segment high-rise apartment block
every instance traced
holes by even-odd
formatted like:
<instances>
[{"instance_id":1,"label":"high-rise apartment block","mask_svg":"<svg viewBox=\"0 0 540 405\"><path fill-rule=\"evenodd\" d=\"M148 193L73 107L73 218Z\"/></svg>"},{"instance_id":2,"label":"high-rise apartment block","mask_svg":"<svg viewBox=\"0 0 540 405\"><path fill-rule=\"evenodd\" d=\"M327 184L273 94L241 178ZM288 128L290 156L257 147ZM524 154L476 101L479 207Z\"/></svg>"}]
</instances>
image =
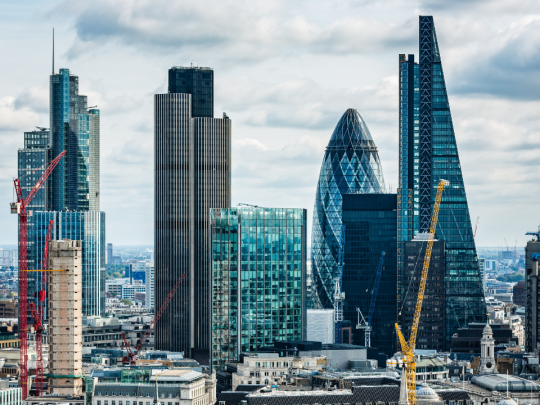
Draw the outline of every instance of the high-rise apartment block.
<instances>
[{"instance_id":1,"label":"high-rise apartment block","mask_svg":"<svg viewBox=\"0 0 540 405\"><path fill-rule=\"evenodd\" d=\"M445 350L449 350L451 337L461 325L486 321L486 308L464 184L437 39L433 18L429 16L420 16L419 51L419 61L415 62L414 55L399 55L399 70L400 90L399 94L400 116L398 211L398 269L400 282L398 286L398 306L402 305L407 287L404 283L404 245L418 234L429 230L438 181L443 178L451 183L443 193L436 234L437 239L445 242L446 255L445 286L445 326L442 332Z\"/></svg>"},{"instance_id":2,"label":"high-rise apartment block","mask_svg":"<svg viewBox=\"0 0 540 405\"><path fill-rule=\"evenodd\" d=\"M231 122L225 114L223 119L212 118L213 92L213 71L208 68L174 68L169 71L169 93L155 95L154 119L155 209L155 301L159 304L164 300L179 278L184 274L188 277L180 286L156 328L155 347L161 350L183 351L186 355L208 365L210 357L211 323L210 293L211 275L209 256L209 214L211 208L226 208L230 206L231 196ZM182 86L188 75L191 81L188 88ZM175 91L187 91L182 94Z\"/></svg>"},{"instance_id":3,"label":"high-rise apartment block","mask_svg":"<svg viewBox=\"0 0 540 405\"><path fill-rule=\"evenodd\" d=\"M539 343L540 339L540 280L538 266L538 257L540 257L540 241L536 240L528 241L525 251L525 272L526 290L525 335L526 352L534 352L540 349Z\"/></svg>"},{"instance_id":4,"label":"high-rise apartment block","mask_svg":"<svg viewBox=\"0 0 540 405\"><path fill-rule=\"evenodd\" d=\"M306 338L306 316L305 293L307 213L306 209L245 207L245 208L211 209L211 248L212 294L211 298L212 308L212 367L222 371L227 362L237 362L241 352L255 352L264 346L270 346L276 341L298 341Z\"/></svg>"},{"instance_id":5,"label":"high-rise apartment block","mask_svg":"<svg viewBox=\"0 0 540 405\"><path fill-rule=\"evenodd\" d=\"M396 286L397 224L397 194L385 194L344 194L342 206L342 222L345 227L345 241L342 291L345 292L344 319L350 321L354 328L358 320L357 307L361 310L367 322L375 287L377 269L383 252L385 252L382 265L381 276L373 314L371 321L371 347L376 347L391 357L396 351L395 325L397 318ZM353 329L352 343L363 346L365 342L364 332Z\"/></svg>"},{"instance_id":6,"label":"high-rise apartment block","mask_svg":"<svg viewBox=\"0 0 540 405\"><path fill-rule=\"evenodd\" d=\"M64 396L83 396L82 344L82 310L83 290L82 245L81 241L74 241L66 239L61 241L57 240L52 240L49 245L48 268L62 271L53 271L49 273L49 290L48 294L49 304L48 330L49 336L49 368L48 379L49 393Z\"/></svg>"}]
</instances>

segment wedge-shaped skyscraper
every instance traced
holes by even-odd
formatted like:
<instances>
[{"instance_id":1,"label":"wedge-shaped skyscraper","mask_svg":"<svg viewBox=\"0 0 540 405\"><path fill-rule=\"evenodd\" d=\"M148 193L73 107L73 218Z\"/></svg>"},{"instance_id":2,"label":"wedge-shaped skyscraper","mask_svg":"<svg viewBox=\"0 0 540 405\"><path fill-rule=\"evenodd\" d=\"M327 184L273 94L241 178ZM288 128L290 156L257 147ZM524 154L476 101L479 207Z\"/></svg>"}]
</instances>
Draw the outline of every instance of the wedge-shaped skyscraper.
<instances>
[{"instance_id":1,"label":"wedge-shaped skyscraper","mask_svg":"<svg viewBox=\"0 0 540 405\"><path fill-rule=\"evenodd\" d=\"M318 305L327 308L331 308L333 304L333 297L342 228L342 203L344 194L371 193L376 194L385 192L384 178L376 146L364 121L356 109L348 109L340 119L331 137L324 156L317 188L314 211L312 234L312 272L315 283Z\"/></svg>"},{"instance_id":2,"label":"wedge-shaped skyscraper","mask_svg":"<svg viewBox=\"0 0 540 405\"><path fill-rule=\"evenodd\" d=\"M428 280L428 289L445 289L444 329L441 333L445 348L449 349L450 339L459 327L466 327L469 322L485 322L486 308L462 173L451 115L433 17L429 16L419 16L419 63L415 62L414 55L399 55L400 97L400 172L398 196L398 308L416 300L415 296L406 295L408 283L404 274L404 244L420 232L428 232L436 193L437 184L440 179L450 180L450 185L443 193L435 238L445 242L445 280ZM419 336L417 347L429 349ZM415 276L420 277L421 264Z\"/></svg>"}]
</instances>

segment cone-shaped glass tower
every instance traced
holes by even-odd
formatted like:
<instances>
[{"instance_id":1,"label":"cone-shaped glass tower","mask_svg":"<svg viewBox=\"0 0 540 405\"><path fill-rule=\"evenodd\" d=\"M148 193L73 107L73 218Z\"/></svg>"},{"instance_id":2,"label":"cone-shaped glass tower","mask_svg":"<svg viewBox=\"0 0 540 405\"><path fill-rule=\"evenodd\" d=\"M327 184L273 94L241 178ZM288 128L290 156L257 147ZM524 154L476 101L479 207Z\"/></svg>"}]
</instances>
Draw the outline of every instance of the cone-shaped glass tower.
<instances>
[{"instance_id":1,"label":"cone-shaped glass tower","mask_svg":"<svg viewBox=\"0 0 540 405\"><path fill-rule=\"evenodd\" d=\"M342 195L352 193L385 193L385 187L383 174L377 150L367 126L356 109L348 109L340 119L332 135L325 152L316 193L311 243L312 247L312 272L316 289L315 305L330 309L333 305L334 279L336 275L342 225Z\"/></svg>"}]
</instances>

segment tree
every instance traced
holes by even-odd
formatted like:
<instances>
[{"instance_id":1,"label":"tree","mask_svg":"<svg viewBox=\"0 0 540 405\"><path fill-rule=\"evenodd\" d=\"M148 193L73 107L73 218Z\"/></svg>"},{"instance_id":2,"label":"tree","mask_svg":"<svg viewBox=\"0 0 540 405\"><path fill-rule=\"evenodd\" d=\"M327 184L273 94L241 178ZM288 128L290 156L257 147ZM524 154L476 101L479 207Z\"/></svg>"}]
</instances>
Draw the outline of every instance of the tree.
<instances>
[{"instance_id":1,"label":"tree","mask_svg":"<svg viewBox=\"0 0 540 405\"><path fill-rule=\"evenodd\" d=\"M134 304L128 299L122 299L120 302L128 306L132 306Z\"/></svg>"}]
</instances>

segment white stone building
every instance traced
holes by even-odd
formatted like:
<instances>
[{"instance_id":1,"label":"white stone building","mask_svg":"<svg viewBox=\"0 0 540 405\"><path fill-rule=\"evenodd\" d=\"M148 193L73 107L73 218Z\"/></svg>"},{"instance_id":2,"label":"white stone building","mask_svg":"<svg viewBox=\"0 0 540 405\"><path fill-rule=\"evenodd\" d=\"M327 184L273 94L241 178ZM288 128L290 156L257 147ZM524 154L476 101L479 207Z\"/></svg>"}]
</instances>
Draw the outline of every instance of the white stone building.
<instances>
[{"instance_id":1,"label":"white stone building","mask_svg":"<svg viewBox=\"0 0 540 405\"><path fill-rule=\"evenodd\" d=\"M215 373L211 375L204 374L190 369L170 369L161 372L151 377L152 382L146 383L99 383L95 385L92 405L150 405L154 404L155 388L155 379L157 377L159 401L162 405L213 405L216 400L216 380Z\"/></svg>"},{"instance_id":2,"label":"white stone building","mask_svg":"<svg viewBox=\"0 0 540 405\"><path fill-rule=\"evenodd\" d=\"M326 356L310 357L281 357L277 354L271 353L260 353L252 357L244 357L244 362L237 365L237 372L232 374L232 390L234 391L238 385L252 384L257 385L261 384L268 385L282 385L286 383L287 378L293 377L299 374L301 370L322 371L326 364Z\"/></svg>"}]
</instances>

